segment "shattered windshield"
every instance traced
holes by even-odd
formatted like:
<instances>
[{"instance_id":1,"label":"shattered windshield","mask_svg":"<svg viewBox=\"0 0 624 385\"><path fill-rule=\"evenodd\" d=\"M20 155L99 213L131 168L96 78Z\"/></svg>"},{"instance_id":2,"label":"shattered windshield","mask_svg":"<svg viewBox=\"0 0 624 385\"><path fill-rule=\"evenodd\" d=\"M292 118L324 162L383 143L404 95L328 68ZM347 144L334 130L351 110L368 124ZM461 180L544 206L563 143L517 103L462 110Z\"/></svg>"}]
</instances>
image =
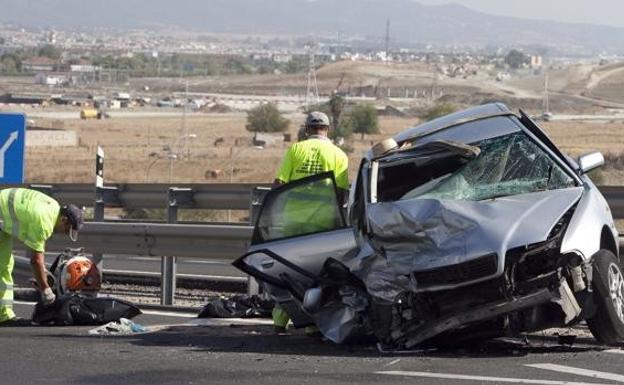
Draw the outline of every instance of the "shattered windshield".
<instances>
[{"instance_id":1,"label":"shattered windshield","mask_svg":"<svg viewBox=\"0 0 624 385\"><path fill-rule=\"evenodd\" d=\"M481 150L479 155L471 159L451 153L442 153L435 156L415 154L410 157L380 163L377 184L378 202L419 198L478 201L498 197L571 187L575 185L574 180L537 145L521 131L471 144Z\"/></svg>"}]
</instances>

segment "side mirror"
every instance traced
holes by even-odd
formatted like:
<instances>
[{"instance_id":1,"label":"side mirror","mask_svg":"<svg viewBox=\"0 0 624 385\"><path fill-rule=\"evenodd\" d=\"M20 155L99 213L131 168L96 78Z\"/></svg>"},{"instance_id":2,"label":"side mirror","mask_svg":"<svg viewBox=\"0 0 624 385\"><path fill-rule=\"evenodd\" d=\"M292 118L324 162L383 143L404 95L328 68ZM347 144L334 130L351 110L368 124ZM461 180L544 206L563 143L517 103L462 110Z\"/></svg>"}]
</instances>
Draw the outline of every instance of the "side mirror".
<instances>
[{"instance_id":1,"label":"side mirror","mask_svg":"<svg viewBox=\"0 0 624 385\"><path fill-rule=\"evenodd\" d=\"M604 157L600 152L593 152L588 154L582 155L578 158L579 169L582 173L586 173L605 164Z\"/></svg>"},{"instance_id":2,"label":"side mirror","mask_svg":"<svg viewBox=\"0 0 624 385\"><path fill-rule=\"evenodd\" d=\"M321 305L322 295L322 290L319 288L311 288L306 290L302 304L303 309L307 312L311 314L317 312Z\"/></svg>"}]
</instances>

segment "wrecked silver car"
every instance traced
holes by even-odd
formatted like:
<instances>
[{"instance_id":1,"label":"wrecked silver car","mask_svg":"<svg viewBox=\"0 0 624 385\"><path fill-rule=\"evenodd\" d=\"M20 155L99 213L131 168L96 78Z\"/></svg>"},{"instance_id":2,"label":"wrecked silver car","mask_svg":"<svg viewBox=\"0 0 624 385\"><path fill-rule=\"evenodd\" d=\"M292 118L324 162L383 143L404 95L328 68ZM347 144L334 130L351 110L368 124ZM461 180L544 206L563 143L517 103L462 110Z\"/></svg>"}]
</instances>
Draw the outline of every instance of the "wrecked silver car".
<instances>
[{"instance_id":1,"label":"wrecked silver car","mask_svg":"<svg viewBox=\"0 0 624 385\"><path fill-rule=\"evenodd\" d=\"M266 197L254 230L251 248L233 264L261 282L266 292L289 313L296 328L315 324L327 339L340 343L365 336L374 336L383 350L407 349L462 339L498 337L586 321L594 337L610 345L624 339L624 282L618 257L618 236L608 205L586 173L604 163L601 153L592 153L575 160L563 154L525 113L515 114L502 104L489 104L442 117L410 129L372 148L364 157L351 189L346 216L340 206L332 173L321 174L287 184L270 192Z\"/></svg>"}]
</instances>

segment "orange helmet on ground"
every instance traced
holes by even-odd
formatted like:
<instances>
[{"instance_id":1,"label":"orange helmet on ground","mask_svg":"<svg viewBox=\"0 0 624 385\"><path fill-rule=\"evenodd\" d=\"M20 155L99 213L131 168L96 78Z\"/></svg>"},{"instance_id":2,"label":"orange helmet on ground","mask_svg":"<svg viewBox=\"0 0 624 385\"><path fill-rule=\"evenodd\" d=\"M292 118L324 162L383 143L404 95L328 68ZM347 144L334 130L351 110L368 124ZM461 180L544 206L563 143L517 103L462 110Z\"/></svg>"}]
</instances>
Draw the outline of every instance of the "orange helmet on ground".
<instances>
[{"instance_id":1,"label":"orange helmet on ground","mask_svg":"<svg viewBox=\"0 0 624 385\"><path fill-rule=\"evenodd\" d=\"M82 256L75 256L63 263L58 271L58 281L59 288L63 293L67 292L86 291L98 291L101 287L100 275L96 265L89 258Z\"/></svg>"}]
</instances>

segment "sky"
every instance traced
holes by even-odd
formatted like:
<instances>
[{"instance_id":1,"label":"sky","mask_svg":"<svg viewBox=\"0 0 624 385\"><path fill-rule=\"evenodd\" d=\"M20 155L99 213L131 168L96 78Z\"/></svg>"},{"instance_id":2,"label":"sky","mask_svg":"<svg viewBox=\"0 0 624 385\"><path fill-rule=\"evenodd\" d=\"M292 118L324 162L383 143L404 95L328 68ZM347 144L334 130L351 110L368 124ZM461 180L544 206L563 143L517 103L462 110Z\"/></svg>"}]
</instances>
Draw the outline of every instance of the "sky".
<instances>
[{"instance_id":1,"label":"sky","mask_svg":"<svg viewBox=\"0 0 624 385\"><path fill-rule=\"evenodd\" d=\"M544 19L566 22L577 22L624 27L624 0L414 0L422 4L433 5L452 3L461 4L475 10L496 15L521 17L521 18Z\"/></svg>"}]
</instances>

